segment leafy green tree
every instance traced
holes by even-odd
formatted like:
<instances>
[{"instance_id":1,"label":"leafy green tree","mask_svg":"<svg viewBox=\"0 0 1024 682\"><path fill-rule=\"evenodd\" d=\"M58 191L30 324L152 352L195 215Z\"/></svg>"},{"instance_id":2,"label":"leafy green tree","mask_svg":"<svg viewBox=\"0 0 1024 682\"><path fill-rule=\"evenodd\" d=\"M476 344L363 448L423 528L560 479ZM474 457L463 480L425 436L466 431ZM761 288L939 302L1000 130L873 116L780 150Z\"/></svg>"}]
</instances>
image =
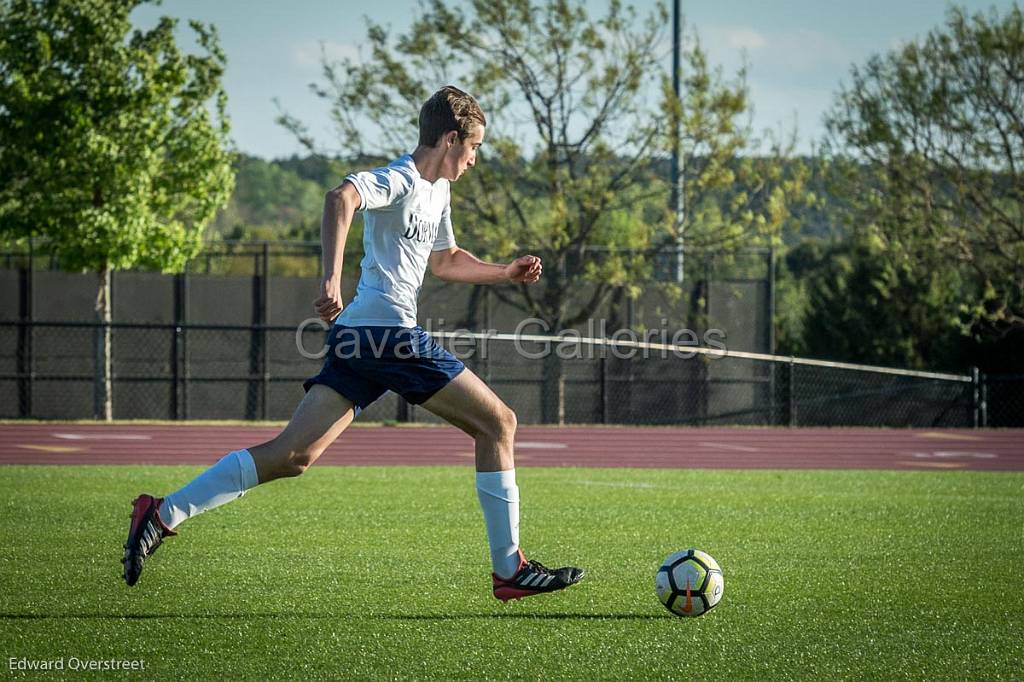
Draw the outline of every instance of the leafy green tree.
<instances>
[{"instance_id":1,"label":"leafy green tree","mask_svg":"<svg viewBox=\"0 0 1024 682\"><path fill-rule=\"evenodd\" d=\"M175 20L164 17L149 31L132 30L129 14L142 0L0 0L0 234L12 239L36 239L39 247L56 255L64 268L99 272L97 314L104 325L100 340L104 358L97 412L111 418L109 274L112 270L141 266L177 271L200 249L203 231L230 194L233 182L222 76L226 62L213 27L190 21L201 54L183 54L174 41Z\"/></svg>"},{"instance_id":2,"label":"leafy green tree","mask_svg":"<svg viewBox=\"0 0 1024 682\"><path fill-rule=\"evenodd\" d=\"M781 317L780 340L780 347L783 352L814 357L902 367L941 369L960 369L965 363L967 347L954 324L961 285L960 272L948 268L914 269L901 267L887 256L885 245L855 236L841 242L826 244L809 240L790 250L786 255L778 305L800 310L799 320L792 320L793 311L785 311Z\"/></svg>"},{"instance_id":3,"label":"leafy green tree","mask_svg":"<svg viewBox=\"0 0 1024 682\"><path fill-rule=\"evenodd\" d=\"M911 296L930 294L938 272L948 271L956 301L952 314L946 306L931 307L929 298L904 301L903 311L932 309L936 317L921 321L915 333L923 338L945 324L979 336L1024 323L1024 81L1024 13L1016 5L1001 15L996 10L969 15L963 9L951 8L944 26L930 32L925 38L869 60L864 66L853 69L849 85L841 89L827 121L829 131L828 150L834 164L832 191L848 206L847 216L859 244L868 244L879 268L924 286L904 292Z\"/></svg>"},{"instance_id":4,"label":"leafy green tree","mask_svg":"<svg viewBox=\"0 0 1024 682\"><path fill-rule=\"evenodd\" d=\"M527 250L545 259L543 286L495 287L495 294L557 331L584 322L624 288L635 298L659 256L683 238L688 248L733 249L776 239L799 181L784 177L774 157L763 163L740 155L754 147L747 119L749 105L744 73L729 81L710 65L695 36L685 56L684 95L679 101L671 93L664 49L668 16L663 3L645 18L614 0L602 16L591 16L584 1L565 0L492 2L472 0L464 5L437 0L426 3L408 31L394 39L381 26L369 22L365 60L323 61L324 82L313 89L330 104L341 147L332 154L392 156L415 147L418 109L432 91L452 81L478 96L490 122L480 162L453 193L455 220L473 227L459 232L460 243L492 259L506 259ZM680 144L685 176L685 215L679 221L669 211L665 158L674 141ZM560 358L553 352L547 358L544 420L561 421L564 411L564 381ZM316 144L301 122L285 114L281 120L312 150ZM781 158L784 144L770 151Z\"/></svg>"}]
</instances>

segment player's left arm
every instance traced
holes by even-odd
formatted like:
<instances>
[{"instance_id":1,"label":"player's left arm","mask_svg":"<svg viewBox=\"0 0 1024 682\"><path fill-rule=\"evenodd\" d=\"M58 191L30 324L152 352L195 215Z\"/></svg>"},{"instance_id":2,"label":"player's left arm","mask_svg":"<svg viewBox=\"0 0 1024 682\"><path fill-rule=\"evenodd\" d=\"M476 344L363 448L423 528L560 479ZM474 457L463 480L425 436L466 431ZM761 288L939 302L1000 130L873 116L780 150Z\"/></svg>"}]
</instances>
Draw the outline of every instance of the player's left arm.
<instances>
[{"instance_id":1,"label":"player's left arm","mask_svg":"<svg viewBox=\"0 0 1024 682\"><path fill-rule=\"evenodd\" d=\"M542 273L542 263L539 257L531 255L522 256L507 264L486 263L464 249L456 246L448 249L435 250L430 253L429 263L431 271L436 277L445 281L478 284L489 284L507 282L532 284L538 281Z\"/></svg>"}]
</instances>

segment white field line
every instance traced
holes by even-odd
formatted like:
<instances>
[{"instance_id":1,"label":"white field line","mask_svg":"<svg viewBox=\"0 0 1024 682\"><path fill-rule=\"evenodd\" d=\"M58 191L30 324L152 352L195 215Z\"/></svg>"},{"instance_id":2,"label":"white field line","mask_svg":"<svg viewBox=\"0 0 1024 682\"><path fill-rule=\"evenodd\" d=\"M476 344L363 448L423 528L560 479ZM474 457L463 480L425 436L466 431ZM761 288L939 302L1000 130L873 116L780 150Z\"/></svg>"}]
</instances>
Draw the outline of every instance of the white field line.
<instances>
[{"instance_id":1,"label":"white field line","mask_svg":"<svg viewBox=\"0 0 1024 682\"><path fill-rule=\"evenodd\" d=\"M992 459L999 458L997 454L991 453L967 451L897 451L898 455L910 456L921 459Z\"/></svg>"},{"instance_id":2,"label":"white field line","mask_svg":"<svg viewBox=\"0 0 1024 682\"><path fill-rule=\"evenodd\" d=\"M54 437L66 440L150 440L152 436L141 434L88 434L66 433L53 433Z\"/></svg>"},{"instance_id":3,"label":"white field line","mask_svg":"<svg viewBox=\"0 0 1024 682\"><path fill-rule=\"evenodd\" d=\"M744 452L759 452L759 448L732 444L709 442L698 442L697 445L712 448Z\"/></svg>"},{"instance_id":4,"label":"white field line","mask_svg":"<svg viewBox=\"0 0 1024 682\"><path fill-rule=\"evenodd\" d=\"M597 481L585 480L579 480L575 483L582 485L594 486L627 488L638 489L647 489L664 488L669 487L654 484L646 483L616 482Z\"/></svg>"}]
</instances>

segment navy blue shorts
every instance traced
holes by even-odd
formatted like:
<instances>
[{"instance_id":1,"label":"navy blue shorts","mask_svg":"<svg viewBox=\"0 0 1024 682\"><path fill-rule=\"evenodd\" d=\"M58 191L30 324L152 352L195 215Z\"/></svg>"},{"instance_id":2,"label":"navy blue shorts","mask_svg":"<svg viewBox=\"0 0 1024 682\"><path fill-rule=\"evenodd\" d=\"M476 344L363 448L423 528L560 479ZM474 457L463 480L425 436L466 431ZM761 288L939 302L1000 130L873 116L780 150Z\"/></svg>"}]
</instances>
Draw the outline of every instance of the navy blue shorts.
<instances>
[{"instance_id":1,"label":"navy blue shorts","mask_svg":"<svg viewBox=\"0 0 1024 682\"><path fill-rule=\"evenodd\" d=\"M412 404L423 403L447 384L465 368L465 364L435 342L419 325L414 328L374 326L351 327L335 324L329 332L327 353L321 372L303 383L306 392L315 384L322 384L331 388L354 403L360 412L389 390L394 391Z\"/></svg>"}]
</instances>

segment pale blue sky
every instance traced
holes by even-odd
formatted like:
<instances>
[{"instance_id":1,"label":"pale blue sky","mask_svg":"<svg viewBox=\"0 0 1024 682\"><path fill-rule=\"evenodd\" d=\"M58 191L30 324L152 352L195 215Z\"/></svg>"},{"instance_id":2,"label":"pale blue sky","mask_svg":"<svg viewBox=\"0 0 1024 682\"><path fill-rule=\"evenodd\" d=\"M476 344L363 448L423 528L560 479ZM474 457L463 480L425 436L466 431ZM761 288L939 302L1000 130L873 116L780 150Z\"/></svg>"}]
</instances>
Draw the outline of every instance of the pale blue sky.
<instances>
[{"instance_id":1,"label":"pale blue sky","mask_svg":"<svg viewBox=\"0 0 1024 682\"><path fill-rule=\"evenodd\" d=\"M757 129L797 126L802 151L823 134L821 120L840 81L847 78L850 65L920 36L943 22L949 3L940 0L728 0L714 2L683 0L683 11L690 28L698 32L712 62L731 74L740 66L745 50L750 68L748 81L755 110L754 125ZM235 142L241 151L271 159L303 152L292 136L274 122L277 110L272 101L276 96L287 110L309 124L316 139L328 142L332 133L326 105L309 91L308 84L320 79L320 43L331 56L356 55L365 35L364 15L401 33L419 8L418 0L388 0L373 3L332 0L294 0L287 2L264 0L166 0L162 6L143 6L132 15L138 26L149 26L161 13L215 23L229 61L225 81ZM1013 0L972 0L957 3L971 10L1011 8ZM633 4L643 13L654 6L653 0L636 0ZM594 13L603 11L604 1L588 2Z\"/></svg>"}]
</instances>

